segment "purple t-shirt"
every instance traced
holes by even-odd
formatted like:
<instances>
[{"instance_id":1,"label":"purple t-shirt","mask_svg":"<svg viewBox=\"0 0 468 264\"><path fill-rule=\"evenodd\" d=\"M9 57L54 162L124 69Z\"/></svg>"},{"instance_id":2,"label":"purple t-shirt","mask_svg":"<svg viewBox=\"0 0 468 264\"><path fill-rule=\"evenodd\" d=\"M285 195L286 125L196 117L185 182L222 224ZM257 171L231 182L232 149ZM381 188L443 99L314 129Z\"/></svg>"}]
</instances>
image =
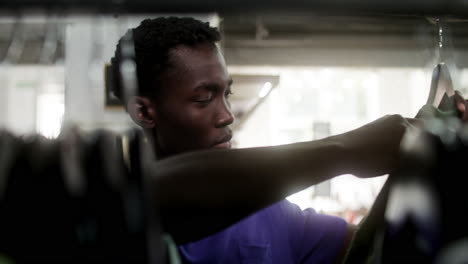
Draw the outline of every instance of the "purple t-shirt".
<instances>
[{"instance_id":1,"label":"purple t-shirt","mask_svg":"<svg viewBox=\"0 0 468 264\"><path fill-rule=\"evenodd\" d=\"M301 210L298 206L287 201L283 200L263 210L216 234L199 241L180 246L179 250L183 263L198 263L209 264L213 263L234 264L275 264L310 263L333 263L343 246L346 230L346 222L340 218L316 213L313 209Z\"/></svg>"}]
</instances>

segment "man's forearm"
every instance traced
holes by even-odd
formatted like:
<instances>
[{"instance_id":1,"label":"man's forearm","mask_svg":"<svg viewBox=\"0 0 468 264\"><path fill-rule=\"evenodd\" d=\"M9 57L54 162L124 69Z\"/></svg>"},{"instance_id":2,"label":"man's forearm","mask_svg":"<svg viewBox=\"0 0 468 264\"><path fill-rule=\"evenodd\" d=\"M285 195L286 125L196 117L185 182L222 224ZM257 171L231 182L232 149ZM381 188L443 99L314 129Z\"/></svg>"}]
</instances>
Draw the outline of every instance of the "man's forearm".
<instances>
[{"instance_id":1,"label":"man's forearm","mask_svg":"<svg viewBox=\"0 0 468 264\"><path fill-rule=\"evenodd\" d=\"M307 187L346 172L347 168L342 168L346 158L344 148L334 136L320 141L306 142L280 146L230 150L220 150L196 152L173 157L159 162L153 167L154 175L154 192L161 206L174 206L178 204L211 207L228 207L255 201L260 204L268 204Z\"/></svg>"}]
</instances>

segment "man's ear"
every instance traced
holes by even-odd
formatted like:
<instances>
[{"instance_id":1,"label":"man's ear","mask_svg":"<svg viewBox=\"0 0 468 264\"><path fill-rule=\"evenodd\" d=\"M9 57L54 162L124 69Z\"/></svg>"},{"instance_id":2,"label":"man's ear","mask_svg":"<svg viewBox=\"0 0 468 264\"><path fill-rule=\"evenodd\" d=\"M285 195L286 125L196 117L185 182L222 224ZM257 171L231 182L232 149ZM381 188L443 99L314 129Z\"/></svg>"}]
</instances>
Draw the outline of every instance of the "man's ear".
<instances>
[{"instance_id":1,"label":"man's ear","mask_svg":"<svg viewBox=\"0 0 468 264\"><path fill-rule=\"evenodd\" d=\"M143 128L147 128L151 129L155 127L157 123L158 119L157 113L154 102L150 99L146 97L138 96L132 96L127 103L127 110L133 121Z\"/></svg>"}]
</instances>

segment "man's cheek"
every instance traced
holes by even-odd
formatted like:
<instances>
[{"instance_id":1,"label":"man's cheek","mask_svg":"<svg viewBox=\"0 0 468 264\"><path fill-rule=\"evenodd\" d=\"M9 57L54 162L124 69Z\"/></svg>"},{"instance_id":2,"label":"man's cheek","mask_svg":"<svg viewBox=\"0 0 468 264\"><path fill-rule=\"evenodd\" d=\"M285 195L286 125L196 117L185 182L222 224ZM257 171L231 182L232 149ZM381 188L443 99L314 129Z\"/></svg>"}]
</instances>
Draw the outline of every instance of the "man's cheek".
<instances>
[{"instance_id":1,"label":"man's cheek","mask_svg":"<svg viewBox=\"0 0 468 264\"><path fill-rule=\"evenodd\" d=\"M203 114L199 112L195 113L191 112L184 116L182 122L186 127L186 128L191 130L198 131L204 130L209 128L209 120L208 116Z\"/></svg>"}]
</instances>

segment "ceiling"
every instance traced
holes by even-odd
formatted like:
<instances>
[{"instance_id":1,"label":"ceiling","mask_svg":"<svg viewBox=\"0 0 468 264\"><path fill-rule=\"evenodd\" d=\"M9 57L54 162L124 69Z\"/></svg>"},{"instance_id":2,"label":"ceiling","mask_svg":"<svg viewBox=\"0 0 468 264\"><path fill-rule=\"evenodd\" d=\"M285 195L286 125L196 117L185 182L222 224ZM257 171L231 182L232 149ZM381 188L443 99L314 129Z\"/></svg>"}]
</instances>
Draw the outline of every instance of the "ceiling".
<instances>
[{"instance_id":1,"label":"ceiling","mask_svg":"<svg viewBox=\"0 0 468 264\"><path fill-rule=\"evenodd\" d=\"M0 22L0 62L15 64L53 64L64 60L64 23L34 22L23 22L19 21L11 22Z\"/></svg>"},{"instance_id":2,"label":"ceiling","mask_svg":"<svg viewBox=\"0 0 468 264\"><path fill-rule=\"evenodd\" d=\"M433 58L439 39L439 29L443 28L444 51L451 50L461 52L459 61L466 68L468 59L468 20L454 17L443 17L438 23L436 17L389 15L369 15L353 16L319 15L312 13L281 13L243 14L227 14L223 16L222 28L225 39L223 43L227 62L232 65L246 65L341 66L386 67L423 67Z\"/></svg>"}]
</instances>

